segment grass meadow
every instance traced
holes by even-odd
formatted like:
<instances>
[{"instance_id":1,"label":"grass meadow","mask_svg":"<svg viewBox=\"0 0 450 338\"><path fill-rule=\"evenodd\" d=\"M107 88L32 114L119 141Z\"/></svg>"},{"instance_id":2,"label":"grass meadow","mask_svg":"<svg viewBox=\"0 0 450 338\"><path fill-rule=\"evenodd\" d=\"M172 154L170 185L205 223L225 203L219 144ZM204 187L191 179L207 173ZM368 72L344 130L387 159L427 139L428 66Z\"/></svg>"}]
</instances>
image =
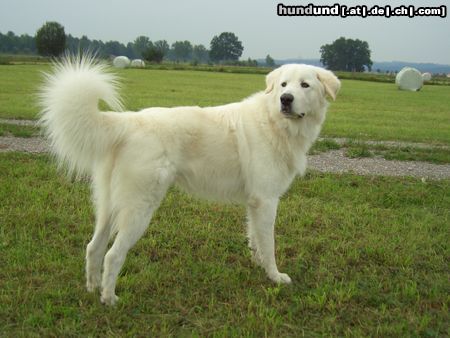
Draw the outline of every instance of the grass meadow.
<instances>
[{"instance_id":1,"label":"grass meadow","mask_svg":"<svg viewBox=\"0 0 450 338\"><path fill-rule=\"evenodd\" d=\"M331 106L322 136L337 137L344 137L361 140L396 140L450 145L450 86L427 85L419 92L398 91L395 84L353 80L342 80L342 89L336 101ZM125 105L129 110L137 110L151 106L168 106L191 105L209 106L238 101L264 88L264 74L234 74L218 72L183 70L128 69L115 71L122 77L123 88L122 92ZM41 73L50 69L49 65L0 65L0 118L36 119L38 109L35 103L35 94L42 79Z\"/></svg>"},{"instance_id":2,"label":"grass meadow","mask_svg":"<svg viewBox=\"0 0 450 338\"><path fill-rule=\"evenodd\" d=\"M19 154L0 154L0 177L1 219L0 322L4 336L51 336L142 335L291 336L333 335L338 336L439 336L448 333L448 234L450 195L450 181L440 181L424 184L418 180L393 178L368 178L350 175L335 175L312 173L297 181L282 200L277 221L277 253L280 269L290 273L294 283L289 286L276 286L268 281L263 271L251 264L244 233L245 213L243 207L201 202L172 188L145 235L129 254L118 283L119 304L114 309L101 306L98 294L88 294L84 287L84 249L91 235L93 219L87 183L71 183L57 172L48 157Z\"/></svg>"},{"instance_id":3,"label":"grass meadow","mask_svg":"<svg viewBox=\"0 0 450 338\"><path fill-rule=\"evenodd\" d=\"M87 294L84 285L84 251L93 231L93 214L87 181L72 181L57 171L49 156L0 152L0 337L50 336L217 336L279 337L344 336L413 336L436 337L449 335L449 290L450 180L425 181L410 178L366 177L349 174L324 174L310 171L304 179L297 179L281 201L277 221L277 256L280 270L289 273L293 280L293 285L278 286L269 282L262 270L251 263L245 237L245 209L240 206L203 202L172 188L157 212L146 234L130 252L118 281L117 290L120 300L115 308L100 305L99 294ZM346 137L356 141L372 140L398 140L450 145L450 86L426 86L418 93L400 92L391 84L344 80L341 94L331 108L322 136ZM126 107L135 110L148 106L195 105L213 105L235 101L264 88L264 75L164 70L120 70ZM36 118L34 97L41 71L49 69L48 65L0 65L0 118ZM0 124L0 132L22 136L21 129ZM439 161L449 162L444 149Z\"/></svg>"}]
</instances>

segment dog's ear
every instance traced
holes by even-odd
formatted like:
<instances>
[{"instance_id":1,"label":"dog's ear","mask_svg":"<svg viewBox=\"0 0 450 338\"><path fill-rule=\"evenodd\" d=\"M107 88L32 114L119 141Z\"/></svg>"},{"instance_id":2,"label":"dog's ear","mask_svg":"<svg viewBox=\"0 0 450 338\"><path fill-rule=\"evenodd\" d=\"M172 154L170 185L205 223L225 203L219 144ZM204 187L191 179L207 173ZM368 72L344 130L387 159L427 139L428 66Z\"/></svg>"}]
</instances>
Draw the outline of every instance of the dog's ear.
<instances>
[{"instance_id":1,"label":"dog's ear","mask_svg":"<svg viewBox=\"0 0 450 338\"><path fill-rule=\"evenodd\" d=\"M334 101L340 88L341 84L338 78L330 71L326 70L322 68L316 67L317 75L317 76L319 80L323 85L325 90L325 93L329 95L333 100Z\"/></svg>"},{"instance_id":2,"label":"dog's ear","mask_svg":"<svg viewBox=\"0 0 450 338\"><path fill-rule=\"evenodd\" d=\"M281 71L280 68L277 68L266 75L266 86L265 93L267 94L271 92L272 91L279 76Z\"/></svg>"}]
</instances>

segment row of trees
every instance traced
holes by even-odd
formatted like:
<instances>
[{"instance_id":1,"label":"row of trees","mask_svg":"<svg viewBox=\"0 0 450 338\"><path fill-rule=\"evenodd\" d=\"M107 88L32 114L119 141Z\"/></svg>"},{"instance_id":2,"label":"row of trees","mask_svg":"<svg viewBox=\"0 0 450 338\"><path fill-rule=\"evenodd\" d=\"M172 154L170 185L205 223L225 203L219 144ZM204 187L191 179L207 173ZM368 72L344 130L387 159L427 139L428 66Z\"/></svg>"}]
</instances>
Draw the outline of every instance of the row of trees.
<instances>
[{"instance_id":1,"label":"row of trees","mask_svg":"<svg viewBox=\"0 0 450 338\"><path fill-rule=\"evenodd\" d=\"M44 56L58 56L66 50L73 52L81 50L93 50L103 57L107 57L111 55L124 55L130 58L144 58L150 61L160 62L164 59L179 62L185 62L194 61L200 63L232 61L238 61L244 49L241 42L234 33L224 32L218 36L214 36L208 50L203 44L195 45L188 41L177 41L170 45L165 39L153 42L146 36L139 36L133 41L125 45L117 41L90 40L86 35L78 38L65 34L64 27L56 22L46 22L37 32L34 38L28 35L16 36L12 31L5 34L0 34L0 52L7 53L18 53L33 54L37 53Z\"/></svg>"},{"instance_id":2,"label":"row of trees","mask_svg":"<svg viewBox=\"0 0 450 338\"><path fill-rule=\"evenodd\" d=\"M37 32L35 38L25 34L17 37L12 31L5 34L0 33L0 53L11 53L38 54L46 56L58 56L66 49L74 53L80 50L90 50L95 51L102 57L108 57L112 55L124 55L130 58L143 58L148 61L158 63L164 61L206 63L212 62L219 63L225 62L250 66L257 66L256 60L238 61L244 49L241 42L234 33L226 32L212 38L209 50L203 45L194 45L187 41L176 41L171 45L165 40L151 41L147 36L139 36L132 42L125 45L117 41L90 40L86 35L78 38L65 34L64 27L56 22L46 22ZM370 71L373 64L370 57L371 53L368 43L364 41L348 39L342 37L329 44L323 45L320 49L322 64L331 70L337 70L363 72L366 68ZM271 67L275 66L274 59L267 54L265 64Z\"/></svg>"},{"instance_id":3,"label":"row of trees","mask_svg":"<svg viewBox=\"0 0 450 338\"><path fill-rule=\"evenodd\" d=\"M10 31L6 34L2 34L0 31L0 53L17 54L36 54L36 49L35 38L29 35L25 34L18 36Z\"/></svg>"}]
</instances>

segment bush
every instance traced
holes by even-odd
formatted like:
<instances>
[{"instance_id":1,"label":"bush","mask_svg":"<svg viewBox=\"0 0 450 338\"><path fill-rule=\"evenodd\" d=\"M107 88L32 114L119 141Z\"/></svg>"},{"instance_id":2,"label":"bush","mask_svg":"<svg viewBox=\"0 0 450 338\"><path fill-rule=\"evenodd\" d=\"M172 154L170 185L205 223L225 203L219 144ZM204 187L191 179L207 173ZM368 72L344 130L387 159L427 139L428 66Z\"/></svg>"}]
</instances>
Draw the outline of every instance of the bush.
<instances>
[{"instance_id":1,"label":"bush","mask_svg":"<svg viewBox=\"0 0 450 338\"><path fill-rule=\"evenodd\" d=\"M145 50L142 54L143 58L147 61L151 63L161 63L164 57L164 53L161 49L154 47L149 47L149 48Z\"/></svg>"}]
</instances>

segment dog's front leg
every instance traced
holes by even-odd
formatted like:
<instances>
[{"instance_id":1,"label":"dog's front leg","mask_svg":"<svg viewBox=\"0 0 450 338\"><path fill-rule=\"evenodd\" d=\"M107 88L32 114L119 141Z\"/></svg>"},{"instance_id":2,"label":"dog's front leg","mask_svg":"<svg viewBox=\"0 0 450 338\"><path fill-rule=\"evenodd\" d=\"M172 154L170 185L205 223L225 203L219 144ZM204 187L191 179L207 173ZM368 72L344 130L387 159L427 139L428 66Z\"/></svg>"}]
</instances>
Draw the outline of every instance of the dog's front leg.
<instances>
[{"instance_id":1,"label":"dog's front leg","mask_svg":"<svg viewBox=\"0 0 450 338\"><path fill-rule=\"evenodd\" d=\"M255 256L257 257L257 261L265 270L269 278L276 283L290 283L291 279L287 274L279 272L276 263L275 254L274 226L278 203L278 199L267 199L255 198L248 204L249 238L253 250L256 249Z\"/></svg>"}]
</instances>

